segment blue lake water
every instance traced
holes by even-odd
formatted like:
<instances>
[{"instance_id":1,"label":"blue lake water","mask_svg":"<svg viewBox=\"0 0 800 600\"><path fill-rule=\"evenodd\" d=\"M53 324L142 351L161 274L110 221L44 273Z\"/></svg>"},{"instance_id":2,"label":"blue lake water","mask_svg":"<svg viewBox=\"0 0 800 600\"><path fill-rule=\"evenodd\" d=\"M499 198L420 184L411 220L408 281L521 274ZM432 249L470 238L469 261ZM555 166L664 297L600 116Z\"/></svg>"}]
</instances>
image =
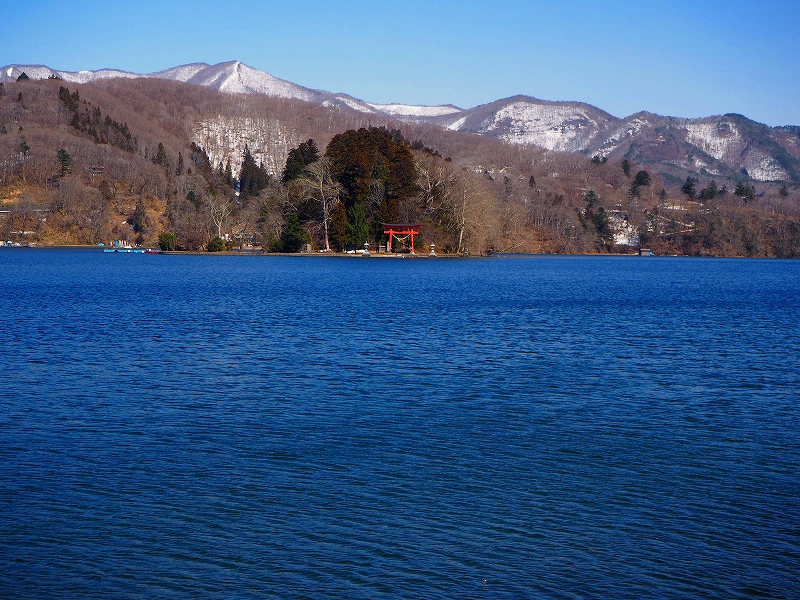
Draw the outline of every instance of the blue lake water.
<instances>
[{"instance_id":1,"label":"blue lake water","mask_svg":"<svg viewBox=\"0 0 800 600\"><path fill-rule=\"evenodd\" d=\"M0 597L7 598L396 598L800 598L800 261L614 257L510 257L483 259L414 259L125 255L86 250L0 249Z\"/></svg>"}]
</instances>

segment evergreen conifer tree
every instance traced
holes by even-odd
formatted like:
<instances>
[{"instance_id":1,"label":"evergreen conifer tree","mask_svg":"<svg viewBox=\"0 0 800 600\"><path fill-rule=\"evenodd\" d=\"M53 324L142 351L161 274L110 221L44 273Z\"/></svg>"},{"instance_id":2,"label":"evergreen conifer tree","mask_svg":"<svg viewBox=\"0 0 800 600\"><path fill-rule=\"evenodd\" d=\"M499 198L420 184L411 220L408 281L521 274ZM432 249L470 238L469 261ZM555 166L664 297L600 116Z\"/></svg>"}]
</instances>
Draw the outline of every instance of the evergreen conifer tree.
<instances>
[{"instance_id":1,"label":"evergreen conifer tree","mask_svg":"<svg viewBox=\"0 0 800 600\"><path fill-rule=\"evenodd\" d=\"M297 211L293 211L289 216L286 226L281 236L282 248L284 252L291 253L295 253L300 251L304 244L308 243L309 239L308 235L302 228Z\"/></svg>"},{"instance_id":2,"label":"evergreen conifer tree","mask_svg":"<svg viewBox=\"0 0 800 600\"><path fill-rule=\"evenodd\" d=\"M651 185L651 177L649 173L645 170L641 170L637 172L637 173L631 186L631 195L635 197L639 197L639 191L641 187L646 187Z\"/></svg>"},{"instance_id":3,"label":"evergreen conifer tree","mask_svg":"<svg viewBox=\"0 0 800 600\"><path fill-rule=\"evenodd\" d=\"M749 202L755 199L756 195L756 191L753 185L746 184L741 180L737 185L737 186L734 192L735 195L741 197L745 202Z\"/></svg>"},{"instance_id":4,"label":"evergreen conifer tree","mask_svg":"<svg viewBox=\"0 0 800 600\"><path fill-rule=\"evenodd\" d=\"M61 148L58 152L58 161L60 165L60 176L63 177L72 172L72 158L66 149Z\"/></svg>"},{"instance_id":5,"label":"evergreen conifer tree","mask_svg":"<svg viewBox=\"0 0 800 600\"><path fill-rule=\"evenodd\" d=\"M368 242L369 228L366 216L366 212L363 204L357 203L350 208L349 213L349 231L348 242L351 247L356 248L360 248L364 243Z\"/></svg>"},{"instance_id":6,"label":"evergreen conifer tree","mask_svg":"<svg viewBox=\"0 0 800 600\"><path fill-rule=\"evenodd\" d=\"M156 154L152 159L154 163L162 166L166 166L167 158L166 151L164 145L160 142L158 145Z\"/></svg>"},{"instance_id":7,"label":"evergreen conifer tree","mask_svg":"<svg viewBox=\"0 0 800 600\"><path fill-rule=\"evenodd\" d=\"M343 202L339 202L335 208L332 215L330 229L330 241L335 250L341 251L345 249L348 241L349 233L349 224L347 210Z\"/></svg>"},{"instance_id":8,"label":"evergreen conifer tree","mask_svg":"<svg viewBox=\"0 0 800 600\"><path fill-rule=\"evenodd\" d=\"M594 216L593 220L598 232L598 234L605 244L612 244L614 235L609 218L604 208L601 206L598 211Z\"/></svg>"},{"instance_id":9,"label":"evergreen conifer tree","mask_svg":"<svg viewBox=\"0 0 800 600\"><path fill-rule=\"evenodd\" d=\"M310 139L298 146L298 149L302 155L304 162L306 166L320 159L320 153L314 140Z\"/></svg>"},{"instance_id":10,"label":"evergreen conifer tree","mask_svg":"<svg viewBox=\"0 0 800 600\"><path fill-rule=\"evenodd\" d=\"M302 152L299 148L290 149L287 159L281 178L281 183L286 184L295 180L300 179L303 175L306 164Z\"/></svg>"},{"instance_id":11,"label":"evergreen conifer tree","mask_svg":"<svg viewBox=\"0 0 800 600\"><path fill-rule=\"evenodd\" d=\"M262 165L257 165L248 147L246 146L239 176L240 194L241 201L244 202L248 197L257 195L269 184L269 176ZM234 179L230 174L231 180Z\"/></svg>"},{"instance_id":12,"label":"evergreen conifer tree","mask_svg":"<svg viewBox=\"0 0 800 600\"><path fill-rule=\"evenodd\" d=\"M681 192L691 199L695 198L696 191L695 184L698 181L689 175L681 188Z\"/></svg>"}]
</instances>

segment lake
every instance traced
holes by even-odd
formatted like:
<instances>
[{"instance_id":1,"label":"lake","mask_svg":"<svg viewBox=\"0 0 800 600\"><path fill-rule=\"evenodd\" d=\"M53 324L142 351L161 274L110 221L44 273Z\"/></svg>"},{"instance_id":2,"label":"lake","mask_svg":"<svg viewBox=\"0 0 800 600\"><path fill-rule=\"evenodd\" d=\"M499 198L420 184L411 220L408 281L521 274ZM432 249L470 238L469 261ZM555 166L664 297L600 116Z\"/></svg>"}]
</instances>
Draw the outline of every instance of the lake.
<instances>
[{"instance_id":1,"label":"lake","mask_svg":"<svg viewBox=\"0 0 800 600\"><path fill-rule=\"evenodd\" d=\"M800 596L800 261L620 257L366 258L104 254L97 249L1 249L0 254L0 596L8 598L324 598L791 598Z\"/></svg>"}]
</instances>

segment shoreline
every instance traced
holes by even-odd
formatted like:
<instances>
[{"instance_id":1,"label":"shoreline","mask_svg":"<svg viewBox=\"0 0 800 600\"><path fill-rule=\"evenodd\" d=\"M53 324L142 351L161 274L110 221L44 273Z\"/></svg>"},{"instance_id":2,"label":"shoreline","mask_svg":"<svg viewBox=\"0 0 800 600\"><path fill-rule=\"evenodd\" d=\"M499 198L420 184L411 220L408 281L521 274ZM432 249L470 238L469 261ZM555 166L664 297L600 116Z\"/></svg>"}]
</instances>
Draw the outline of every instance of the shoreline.
<instances>
[{"instance_id":1,"label":"shoreline","mask_svg":"<svg viewBox=\"0 0 800 600\"><path fill-rule=\"evenodd\" d=\"M206 256L297 257L342 258L415 259L428 259L432 258L447 259L473 259L507 257L619 257L656 258L707 258L730 259L794 260L790 258L759 256L744 256L667 254L648 256L641 256L637 253L499 253L484 255L436 254L432 256L428 254L394 253L379 253L375 252L368 255L331 252L303 253L287 253L267 252L255 250L237 250L216 252L198 251L158 251L149 254L197 256ZM0 246L0 251L6 248L17 250L24 249L34 250L41 249L57 249L92 250L101 251L109 247L76 244L62 245L47 245L37 244L30 246ZM157 248L140 248L140 250L153 249Z\"/></svg>"}]
</instances>

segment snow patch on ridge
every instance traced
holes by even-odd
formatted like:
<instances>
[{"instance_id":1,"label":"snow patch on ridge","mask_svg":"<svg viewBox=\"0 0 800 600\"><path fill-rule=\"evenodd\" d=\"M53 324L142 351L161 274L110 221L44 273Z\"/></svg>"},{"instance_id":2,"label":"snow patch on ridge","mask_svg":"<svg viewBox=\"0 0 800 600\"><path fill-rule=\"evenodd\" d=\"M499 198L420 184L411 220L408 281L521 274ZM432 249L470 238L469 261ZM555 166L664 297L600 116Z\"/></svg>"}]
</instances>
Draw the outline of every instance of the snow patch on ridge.
<instances>
[{"instance_id":1,"label":"snow patch on ridge","mask_svg":"<svg viewBox=\"0 0 800 600\"><path fill-rule=\"evenodd\" d=\"M688 141L716 159L723 160L727 157L741 154L744 148L744 144L741 136L733 123L723 121L715 123L689 123L686 127Z\"/></svg>"},{"instance_id":2,"label":"snow patch on ridge","mask_svg":"<svg viewBox=\"0 0 800 600\"><path fill-rule=\"evenodd\" d=\"M151 77L166 79L177 81L186 82L202 70L211 66L206 63L192 63L175 67L162 71L149 74L148 76Z\"/></svg>"},{"instance_id":3,"label":"snow patch on ridge","mask_svg":"<svg viewBox=\"0 0 800 600\"><path fill-rule=\"evenodd\" d=\"M345 105L354 110L365 113L371 114L375 112L368 103L361 102L345 96L337 96L332 100L327 100L321 104L327 107L333 107Z\"/></svg>"},{"instance_id":4,"label":"snow patch on ridge","mask_svg":"<svg viewBox=\"0 0 800 600\"><path fill-rule=\"evenodd\" d=\"M463 117L459 119L448 125L448 129L455 131L457 131L461 129L465 124L466 123L467 117Z\"/></svg>"},{"instance_id":5,"label":"snow patch on ridge","mask_svg":"<svg viewBox=\"0 0 800 600\"><path fill-rule=\"evenodd\" d=\"M425 117L435 117L456 114L463 112L463 109L448 105L438 105L434 106L420 105L390 104L386 104L366 103L371 107L392 116Z\"/></svg>"},{"instance_id":6,"label":"snow patch on ridge","mask_svg":"<svg viewBox=\"0 0 800 600\"><path fill-rule=\"evenodd\" d=\"M649 120L642 118L635 118L628 121L614 131L611 136L606 139L600 147L597 153L601 156L606 156L619 146L625 139L629 139L640 133L647 127L651 125Z\"/></svg>"},{"instance_id":7,"label":"snow patch on ridge","mask_svg":"<svg viewBox=\"0 0 800 600\"><path fill-rule=\"evenodd\" d=\"M88 83L99 79L120 78L134 79L142 77L141 75L113 69L102 69L95 71L81 71L76 73L70 72L58 71L55 73L65 81L76 83Z\"/></svg>"},{"instance_id":8,"label":"snow patch on ridge","mask_svg":"<svg viewBox=\"0 0 800 600\"><path fill-rule=\"evenodd\" d=\"M64 81L74 83L86 83L99 79L103 79L115 77L126 78L137 78L142 76L136 74L114 69L102 69L95 71L83 70L78 72L60 71L41 65L8 65L3 71L5 75L4 79L14 80L20 76L23 72L32 80L40 80L47 79L52 76L58 77Z\"/></svg>"},{"instance_id":9,"label":"snow patch on ridge","mask_svg":"<svg viewBox=\"0 0 800 600\"><path fill-rule=\"evenodd\" d=\"M746 154L745 167L751 178L760 181L773 181L788 180L790 177L788 172L780 166L778 162L770 156L758 151L752 150Z\"/></svg>"}]
</instances>

